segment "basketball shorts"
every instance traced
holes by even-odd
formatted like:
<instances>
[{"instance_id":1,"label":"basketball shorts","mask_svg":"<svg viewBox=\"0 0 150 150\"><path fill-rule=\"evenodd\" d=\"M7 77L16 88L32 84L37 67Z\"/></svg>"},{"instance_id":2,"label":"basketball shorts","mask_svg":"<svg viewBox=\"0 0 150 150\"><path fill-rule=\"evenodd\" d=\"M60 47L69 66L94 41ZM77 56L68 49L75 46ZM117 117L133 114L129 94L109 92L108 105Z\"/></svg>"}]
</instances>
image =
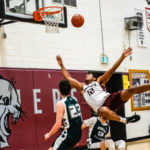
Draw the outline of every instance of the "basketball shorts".
<instances>
[{"instance_id":1,"label":"basketball shorts","mask_svg":"<svg viewBox=\"0 0 150 150\"><path fill-rule=\"evenodd\" d=\"M100 142L96 142L98 143L88 143L87 147L88 147L89 150L95 149L99 149L100 147Z\"/></svg>"},{"instance_id":2,"label":"basketball shorts","mask_svg":"<svg viewBox=\"0 0 150 150\"><path fill-rule=\"evenodd\" d=\"M113 111L117 112L124 104L125 102L124 103L121 99L121 91L117 91L119 92L113 93L110 95L109 96L105 101L103 105L102 106L102 107L105 106L112 110Z\"/></svg>"},{"instance_id":3,"label":"basketball shorts","mask_svg":"<svg viewBox=\"0 0 150 150\"><path fill-rule=\"evenodd\" d=\"M96 142L98 143L88 143L87 148L88 146L88 150L101 150L100 147L100 142ZM108 148L105 149L108 150Z\"/></svg>"},{"instance_id":4,"label":"basketball shorts","mask_svg":"<svg viewBox=\"0 0 150 150\"><path fill-rule=\"evenodd\" d=\"M78 130L74 129L74 131L64 130L63 130L61 135L59 136L58 137L54 142L52 145L53 149L56 150L66 150L71 147L78 143L80 141L82 133L80 128L80 130Z\"/></svg>"}]
</instances>

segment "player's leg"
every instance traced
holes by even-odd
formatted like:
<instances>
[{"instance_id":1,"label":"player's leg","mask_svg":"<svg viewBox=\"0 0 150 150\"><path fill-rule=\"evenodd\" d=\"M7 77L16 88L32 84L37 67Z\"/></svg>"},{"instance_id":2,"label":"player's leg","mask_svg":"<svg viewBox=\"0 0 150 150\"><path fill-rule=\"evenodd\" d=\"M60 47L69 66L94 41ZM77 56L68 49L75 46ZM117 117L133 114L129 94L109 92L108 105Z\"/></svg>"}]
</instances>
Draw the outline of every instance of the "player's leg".
<instances>
[{"instance_id":1,"label":"player's leg","mask_svg":"<svg viewBox=\"0 0 150 150\"><path fill-rule=\"evenodd\" d=\"M112 139L106 139L105 142L105 146L110 150L115 150L115 144Z\"/></svg>"},{"instance_id":2,"label":"player's leg","mask_svg":"<svg viewBox=\"0 0 150 150\"><path fill-rule=\"evenodd\" d=\"M106 150L106 148L105 141L101 141L100 144L100 150Z\"/></svg>"},{"instance_id":3,"label":"player's leg","mask_svg":"<svg viewBox=\"0 0 150 150\"><path fill-rule=\"evenodd\" d=\"M96 150L94 149L106 150L107 148L105 144L105 140L100 142L94 143L88 143L87 147L88 147L89 150Z\"/></svg>"},{"instance_id":4,"label":"player's leg","mask_svg":"<svg viewBox=\"0 0 150 150\"><path fill-rule=\"evenodd\" d=\"M48 150L54 150L51 146Z\"/></svg>"},{"instance_id":5,"label":"player's leg","mask_svg":"<svg viewBox=\"0 0 150 150\"><path fill-rule=\"evenodd\" d=\"M89 150L99 149L100 147L100 142L94 143L90 143L92 142L88 143L87 147L88 147ZM104 149L100 149L102 150L106 150L106 148Z\"/></svg>"},{"instance_id":6,"label":"player's leg","mask_svg":"<svg viewBox=\"0 0 150 150\"><path fill-rule=\"evenodd\" d=\"M118 115L113 111L111 110L107 107L103 106L104 107L100 107L98 111L99 116L100 116L107 120L111 120L120 122L125 123L126 123L126 118L123 118Z\"/></svg>"},{"instance_id":7,"label":"player's leg","mask_svg":"<svg viewBox=\"0 0 150 150\"><path fill-rule=\"evenodd\" d=\"M128 89L122 90L121 95L121 99L123 102L127 102L134 94L146 92L146 91L150 90L150 84L145 84L147 85L136 86L138 87L132 87Z\"/></svg>"},{"instance_id":8,"label":"player's leg","mask_svg":"<svg viewBox=\"0 0 150 150\"><path fill-rule=\"evenodd\" d=\"M136 122L140 120L140 116L136 114L133 115L129 117L122 117L118 115L113 111L107 107L103 106L104 107L100 107L98 110L98 113L100 117L102 117L107 120L111 120L123 123L127 124L125 123L132 123Z\"/></svg>"},{"instance_id":9,"label":"player's leg","mask_svg":"<svg viewBox=\"0 0 150 150\"><path fill-rule=\"evenodd\" d=\"M119 140L115 142L115 143L117 150L125 150L126 144L124 140Z\"/></svg>"},{"instance_id":10,"label":"player's leg","mask_svg":"<svg viewBox=\"0 0 150 150\"><path fill-rule=\"evenodd\" d=\"M138 115L134 115L130 117L122 118L124 117L119 116L114 112L116 112L123 106L126 101L124 101L121 99L121 95L124 90L123 91L119 91L115 93L112 93L105 101L102 107L101 108L100 107L98 111L99 115L106 119L110 120L117 121L124 123L129 123L138 122L136 121L140 120L140 116Z\"/></svg>"}]
</instances>

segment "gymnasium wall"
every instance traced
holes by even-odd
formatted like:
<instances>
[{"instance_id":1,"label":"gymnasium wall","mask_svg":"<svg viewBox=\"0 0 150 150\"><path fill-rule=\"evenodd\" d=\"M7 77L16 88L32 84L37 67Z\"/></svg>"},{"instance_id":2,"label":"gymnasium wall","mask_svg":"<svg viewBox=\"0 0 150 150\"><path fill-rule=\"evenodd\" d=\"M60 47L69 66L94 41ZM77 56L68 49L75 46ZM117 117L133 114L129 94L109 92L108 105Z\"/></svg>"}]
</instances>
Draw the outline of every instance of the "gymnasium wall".
<instances>
[{"instance_id":1,"label":"gymnasium wall","mask_svg":"<svg viewBox=\"0 0 150 150\"><path fill-rule=\"evenodd\" d=\"M0 129L0 149L7 150L44 150L48 149L55 139L61 132L59 132L54 136L50 138L46 143L44 140L44 134L48 132L51 129L55 122L56 116L56 104L60 99L60 93L58 87L59 80L64 79L60 70L42 69L24 69L10 68L12 69L4 68L0 68ZM71 95L74 99L78 99L81 109L83 119L90 118L91 114L89 107L85 103L84 99L82 98L80 93L75 89L71 89ZM70 71L71 75L76 78L80 81L83 81L86 73L86 71ZM88 132L85 129L83 132L82 138L79 144L80 146L86 145L86 140ZM14 120L17 120L17 123L15 124Z\"/></svg>"},{"instance_id":2,"label":"gymnasium wall","mask_svg":"<svg viewBox=\"0 0 150 150\"><path fill-rule=\"evenodd\" d=\"M99 0L84 0L80 1L77 1L77 8L71 7L67 7L68 28L60 28L60 34L57 35L53 34L46 34L45 29L43 25L28 23L24 23L18 22L13 24L7 25L4 27L7 34L7 39L3 40L1 38L1 47L0 55L3 62L1 62L1 66L8 67L14 67L37 68L59 68L55 60L56 54L60 54L64 59L68 69L93 70L100 70L104 71L111 67L111 66L121 54L124 47L128 47L128 40L127 33L124 29L124 17L134 16L134 8L143 9L147 6L145 1L137 0L130 1L130 0L121 1L117 0L113 0L107 1L101 0L104 41L105 52L109 59L109 63L106 65L102 65L100 62L100 57L102 53L101 28L100 30ZM149 55L150 42L148 42L150 35L147 29L145 29L145 39L147 44L147 48L143 48L137 47L136 31L132 31L131 36L131 46L134 50L133 55L133 61L131 61L127 58L117 71L123 72L127 72L129 68L142 69L149 69L149 64L144 62L149 59ZM83 15L85 19L85 25L81 28L74 28L71 24L71 18L75 13L79 13ZM82 62L82 66L80 63L77 62Z\"/></svg>"},{"instance_id":3,"label":"gymnasium wall","mask_svg":"<svg viewBox=\"0 0 150 150\"><path fill-rule=\"evenodd\" d=\"M60 34L46 34L45 29L43 25L29 23L25 23L19 22L12 24L4 26L4 29L7 34L7 38L3 39L1 34L0 37L0 67L19 68L32 68L55 69L60 69L55 59L57 54L61 55L63 59L67 69L76 70L86 70L105 71L112 66L112 65L118 58L121 54L123 49L128 46L128 35L124 28L124 18L136 15L134 9L136 8L144 11L145 7L149 7L148 6L145 0L126 0L122 1L118 0L101 0L101 8L103 29L105 54L109 57L109 63L105 65L101 64L100 57L102 53L102 41L100 19L99 0L77 0L77 8L67 7L68 28L60 28ZM145 30L145 34L146 48L137 47L137 40L136 31L132 31L131 36L131 46L133 49L133 59L131 62L128 57L120 66L117 71L120 72L128 72L128 69L136 69L149 70L150 66L150 60L149 62L150 52L150 32L146 28L146 24L144 24ZM142 119L136 125L137 129L134 125L127 125L127 138L130 139L149 135L148 131L148 127L150 123L150 119L147 114L149 114L150 111L139 111L138 114L140 114ZM83 27L79 28L74 28L71 24L71 17L76 13L83 14L85 21ZM134 113L130 111L130 101L125 105L126 117ZM3 28L0 28L0 35L2 32Z\"/></svg>"}]
</instances>

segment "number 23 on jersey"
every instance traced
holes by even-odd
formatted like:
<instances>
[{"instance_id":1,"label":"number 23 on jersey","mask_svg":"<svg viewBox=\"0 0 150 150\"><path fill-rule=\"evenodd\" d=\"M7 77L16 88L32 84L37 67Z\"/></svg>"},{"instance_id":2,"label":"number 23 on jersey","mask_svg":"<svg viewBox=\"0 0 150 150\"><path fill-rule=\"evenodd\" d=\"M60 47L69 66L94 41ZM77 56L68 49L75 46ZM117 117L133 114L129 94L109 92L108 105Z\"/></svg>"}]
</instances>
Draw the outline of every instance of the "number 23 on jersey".
<instances>
[{"instance_id":1,"label":"number 23 on jersey","mask_svg":"<svg viewBox=\"0 0 150 150\"><path fill-rule=\"evenodd\" d=\"M81 113L79 104L77 104L69 106L69 109L72 120L73 118L77 118L77 117L81 116Z\"/></svg>"}]
</instances>

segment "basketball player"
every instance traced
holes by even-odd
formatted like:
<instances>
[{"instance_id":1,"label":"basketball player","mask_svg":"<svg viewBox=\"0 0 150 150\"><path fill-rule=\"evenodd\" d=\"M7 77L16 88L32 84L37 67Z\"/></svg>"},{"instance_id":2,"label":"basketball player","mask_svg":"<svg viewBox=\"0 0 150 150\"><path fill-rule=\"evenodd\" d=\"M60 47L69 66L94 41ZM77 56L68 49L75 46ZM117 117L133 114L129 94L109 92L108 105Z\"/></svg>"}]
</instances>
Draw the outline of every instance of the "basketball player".
<instances>
[{"instance_id":1,"label":"basketball player","mask_svg":"<svg viewBox=\"0 0 150 150\"><path fill-rule=\"evenodd\" d=\"M106 150L107 147L108 149L109 150L115 150L115 146L117 150L125 150L125 144L124 140L119 140L115 142L113 142L113 140L107 137L110 137L109 126L109 122L105 120L102 117L94 116L89 119L83 121L82 128L83 129L87 127L89 127L89 132L87 142L88 143L87 145L88 149L93 150L93 149L97 149Z\"/></svg>"},{"instance_id":2,"label":"basketball player","mask_svg":"<svg viewBox=\"0 0 150 150\"><path fill-rule=\"evenodd\" d=\"M70 96L71 85L70 84L68 80L61 80L59 84L59 89L61 94L62 100L57 103L56 106L56 122L50 131L44 135L45 142L46 141L53 135L61 129L63 123L63 130L61 134L55 141L52 146L47 150L66 150L71 147L73 146L80 141L82 130L81 132L82 119L80 109L80 107L77 101Z\"/></svg>"},{"instance_id":3,"label":"basketball player","mask_svg":"<svg viewBox=\"0 0 150 150\"><path fill-rule=\"evenodd\" d=\"M121 56L112 67L101 76L100 75L97 79L90 73L86 75L85 83L82 83L71 77L71 76L65 68L63 64L63 62L60 56L56 56L57 61L61 68L62 72L62 73L67 80L69 80L72 86L79 90L84 97L88 105L96 112L101 116L106 119L120 122L125 123L135 122L139 120L141 116L137 115L134 115L130 117L124 118L117 115L116 113L120 107L124 105L134 94L144 92L148 90L150 90L150 84L138 86L139 87L134 87L120 91L117 92L112 94L108 93L105 89L105 85L124 59L132 53L132 48L127 48L129 49L124 49L124 50Z\"/></svg>"}]
</instances>

